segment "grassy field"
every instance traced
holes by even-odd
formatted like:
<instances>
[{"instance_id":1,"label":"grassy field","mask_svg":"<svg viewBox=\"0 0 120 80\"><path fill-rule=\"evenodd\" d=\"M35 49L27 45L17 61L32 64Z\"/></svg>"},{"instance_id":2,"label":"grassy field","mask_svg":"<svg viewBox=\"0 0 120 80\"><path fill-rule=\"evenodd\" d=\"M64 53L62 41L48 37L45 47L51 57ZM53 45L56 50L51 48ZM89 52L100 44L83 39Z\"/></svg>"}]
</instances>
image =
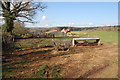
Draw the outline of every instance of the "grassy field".
<instances>
[{"instance_id":1,"label":"grassy field","mask_svg":"<svg viewBox=\"0 0 120 80\"><path fill-rule=\"evenodd\" d=\"M72 31L71 33L75 35L80 35L82 37L96 37L100 38L102 43L118 43L118 32L106 31Z\"/></svg>"},{"instance_id":2,"label":"grassy field","mask_svg":"<svg viewBox=\"0 0 120 80\"><path fill-rule=\"evenodd\" d=\"M77 37L56 37L54 38L37 38L23 39L17 39L15 43L16 49L17 50L24 48L38 47L48 45L53 45L54 44L52 40L59 41L67 40L72 39Z\"/></svg>"},{"instance_id":3,"label":"grassy field","mask_svg":"<svg viewBox=\"0 0 120 80\"><path fill-rule=\"evenodd\" d=\"M104 74L107 74L109 70L113 70L111 74L112 75L114 74L116 77L116 73L113 73L118 70L114 70L117 64L117 49L116 45L113 45L115 42L117 45L118 41L118 32L98 31L72 31L71 33L75 35L80 35L81 39L83 37L98 37L101 39L101 43L105 44L108 43L108 46L104 46L88 47L70 47L72 48L68 51L56 51L54 47L52 48L44 47L46 48L40 46L50 45L54 43L53 42L52 39L61 40L71 40L76 37L66 37L48 38L38 38L20 39L16 40L15 44L16 48L14 53L13 51L13 56L10 56L3 61L3 77L7 78L14 77L23 77L23 78L27 77L42 78L46 77L59 78L64 77L64 75L70 77L73 75L75 76L81 73L81 75L83 74L81 70L86 70L86 74L87 72L87 70L91 70L94 65L103 64L107 64L103 62L111 62L109 63L113 65L113 67L110 66L110 69ZM78 64L80 64L79 67L75 66L73 66ZM109 57L106 61L106 56ZM91 59L93 64L91 64ZM69 71L71 72L66 72ZM113 63L114 61L114 65ZM65 70L65 74L64 72ZM107 61L108 60L110 61ZM68 66L69 65L71 66ZM74 73L76 74L73 74Z\"/></svg>"},{"instance_id":4,"label":"grassy field","mask_svg":"<svg viewBox=\"0 0 120 80\"><path fill-rule=\"evenodd\" d=\"M54 38L38 38L24 39L18 39L15 43L16 49L19 49L32 47L36 47L48 45L54 44L53 43L52 39L57 40L66 40L76 38L74 37L58 37ZM83 37L97 37L101 39L101 43L108 43L109 44L114 43L118 43L118 32L106 31L72 31L71 33L75 35L80 35L81 39Z\"/></svg>"}]
</instances>

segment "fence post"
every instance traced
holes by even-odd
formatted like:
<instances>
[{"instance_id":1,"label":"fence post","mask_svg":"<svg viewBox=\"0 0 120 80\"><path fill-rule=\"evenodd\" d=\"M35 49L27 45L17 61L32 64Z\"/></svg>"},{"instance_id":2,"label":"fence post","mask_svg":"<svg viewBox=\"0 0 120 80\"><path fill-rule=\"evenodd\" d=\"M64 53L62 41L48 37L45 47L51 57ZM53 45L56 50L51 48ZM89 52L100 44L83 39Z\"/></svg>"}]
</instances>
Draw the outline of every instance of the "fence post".
<instances>
[{"instance_id":1,"label":"fence post","mask_svg":"<svg viewBox=\"0 0 120 80\"><path fill-rule=\"evenodd\" d=\"M72 41L72 44L74 47L75 43L74 38Z\"/></svg>"}]
</instances>

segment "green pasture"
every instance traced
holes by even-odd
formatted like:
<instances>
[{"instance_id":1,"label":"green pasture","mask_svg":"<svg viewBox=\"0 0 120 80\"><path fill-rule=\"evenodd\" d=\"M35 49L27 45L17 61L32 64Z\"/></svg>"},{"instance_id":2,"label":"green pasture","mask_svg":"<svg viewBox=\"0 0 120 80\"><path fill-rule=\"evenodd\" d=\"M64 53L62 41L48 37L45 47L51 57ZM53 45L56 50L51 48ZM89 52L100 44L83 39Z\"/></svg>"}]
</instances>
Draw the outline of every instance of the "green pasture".
<instances>
[{"instance_id":1,"label":"green pasture","mask_svg":"<svg viewBox=\"0 0 120 80\"><path fill-rule=\"evenodd\" d=\"M110 43L108 44L114 43L118 43L118 32L106 31L72 31L71 34L75 35L79 35L81 39L82 38L86 38L84 37L89 38L98 38L96 37L100 38L102 44L103 43ZM38 46L42 46L49 45L53 44L53 43L52 39L55 40L67 40L72 39L77 37L55 37L57 38L32 38L28 39L30 38L26 39L20 39L19 41L19 39L15 42L15 46L19 49L33 47Z\"/></svg>"},{"instance_id":2,"label":"green pasture","mask_svg":"<svg viewBox=\"0 0 120 80\"><path fill-rule=\"evenodd\" d=\"M80 35L81 39L83 37L91 37L89 38L94 37L92 38L96 37L95 38L97 37L100 38L102 43L118 43L118 32L108 31L72 31L71 33L75 35Z\"/></svg>"},{"instance_id":3,"label":"green pasture","mask_svg":"<svg viewBox=\"0 0 120 80\"><path fill-rule=\"evenodd\" d=\"M58 41L67 40L72 39L77 37L57 37L53 38L49 37L50 38L35 38L21 39L17 39L15 43L15 50L20 50L24 48L38 47L48 45L53 45L54 43L53 44L53 40L56 41Z\"/></svg>"}]
</instances>

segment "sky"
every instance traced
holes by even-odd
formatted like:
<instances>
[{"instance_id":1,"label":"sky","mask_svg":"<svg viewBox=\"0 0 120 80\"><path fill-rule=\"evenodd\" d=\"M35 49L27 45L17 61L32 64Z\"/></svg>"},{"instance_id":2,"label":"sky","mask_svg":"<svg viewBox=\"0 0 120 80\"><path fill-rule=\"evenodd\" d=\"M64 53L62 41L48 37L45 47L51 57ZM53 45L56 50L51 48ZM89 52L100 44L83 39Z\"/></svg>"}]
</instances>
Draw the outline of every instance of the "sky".
<instances>
[{"instance_id":1,"label":"sky","mask_svg":"<svg viewBox=\"0 0 120 80\"><path fill-rule=\"evenodd\" d=\"M28 23L25 24L27 28L28 27L48 27L65 26L81 27L98 26L102 26L117 25L118 21L118 2L46 2L47 8L43 11L45 12L37 11L37 13L34 17L34 19L37 23L32 24Z\"/></svg>"}]
</instances>

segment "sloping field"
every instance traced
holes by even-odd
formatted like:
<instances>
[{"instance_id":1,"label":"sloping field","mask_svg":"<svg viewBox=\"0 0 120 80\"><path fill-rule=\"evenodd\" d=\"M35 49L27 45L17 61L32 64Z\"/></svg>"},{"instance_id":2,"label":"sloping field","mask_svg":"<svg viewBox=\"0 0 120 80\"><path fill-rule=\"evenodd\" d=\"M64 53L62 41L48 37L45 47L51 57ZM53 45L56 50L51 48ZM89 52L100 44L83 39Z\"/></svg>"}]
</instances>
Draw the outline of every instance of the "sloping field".
<instances>
[{"instance_id":1,"label":"sloping field","mask_svg":"<svg viewBox=\"0 0 120 80\"><path fill-rule=\"evenodd\" d=\"M17 40L16 42L16 46L18 46L20 48L18 49L10 55L7 55L3 60L3 78L47 78L62 78L60 77L67 78L117 78L118 76L118 47L117 42L118 36L117 32L97 31L82 31L80 32L71 32L74 34L80 35L81 33L81 37L98 37L100 38L103 45L99 46L84 46L70 47L70 50L68 51L57 51L56 52L55 47L42 47L42 46L53 44L51 41L52 41L52 38L45 38L29 39L25 39Z\"/></svg>"},{"instance_id":2,"label":"sloping field","mask_svg":"<svg viewBox=\"0 0 120 80\"><path fill-rule=\"evenodd\" d=\"M106 43L118 43L118 32L108 31L73 31L70 33L74 34L79 35L82 37L99 37L101 40L101 42Z\"/></svg>"}]
</instances>

